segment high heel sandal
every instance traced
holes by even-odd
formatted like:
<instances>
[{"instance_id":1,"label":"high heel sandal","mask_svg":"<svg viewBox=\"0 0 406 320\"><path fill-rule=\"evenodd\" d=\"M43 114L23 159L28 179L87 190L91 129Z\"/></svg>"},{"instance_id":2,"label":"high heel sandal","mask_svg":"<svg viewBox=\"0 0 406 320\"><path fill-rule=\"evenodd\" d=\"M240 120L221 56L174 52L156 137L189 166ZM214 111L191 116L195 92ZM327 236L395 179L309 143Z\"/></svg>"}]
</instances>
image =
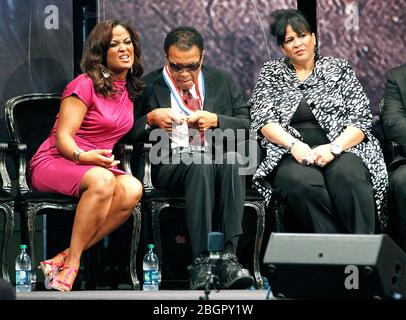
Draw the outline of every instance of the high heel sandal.
<instances>
[{"instance_id":1,"label":"high heel sandal","mask_svg":"<svg viewBox=\"0 0 406 320\"><path fill-rule=\"evenodd\" d=\"M44 280L44 284L46 288L47 289L51 289L50 283L52 279L56 276L59 271L63 266L66 258L68 254L64 251L55 256L54 258L49 260L41 261L38 267L43 273L45 278ZM57 263L53 261L57 256L62 256L62 260L61 261Z\"/></svg>"},{"instance_id":2,"label":"high heel sandal","mask_svg":"<svg viewBox=\"0 0 406 320\"><path fill-rule=\"evenodd\" d=\"M69 270L62 281L54 278L50 282L50 287L54 289L60 291L66 292L67 291L71 291L73 284L78 273L78 269L74 267L66 266L64 266L60 271L65 270ZM67 281L73 272L75 273L75 276L72 282L70 283Z\"/></svg>"}]
</instances>

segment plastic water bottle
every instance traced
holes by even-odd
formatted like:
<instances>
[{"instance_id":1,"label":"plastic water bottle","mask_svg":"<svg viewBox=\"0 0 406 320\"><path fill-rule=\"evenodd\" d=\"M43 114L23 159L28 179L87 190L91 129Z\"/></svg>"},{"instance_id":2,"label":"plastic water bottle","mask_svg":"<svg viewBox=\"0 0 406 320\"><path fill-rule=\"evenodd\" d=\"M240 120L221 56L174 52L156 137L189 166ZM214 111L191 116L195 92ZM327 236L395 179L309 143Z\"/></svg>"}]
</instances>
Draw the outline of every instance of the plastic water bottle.
<instances>
[{"instance_id":1,"label":"plastic water bottle","mask_svg":"<svg viewBox=\"0 0 406 320\"><path fill-rule=\"evenodd\" d=\"M143 260L143 290L148 291L157 291L159 288L158 281L159 263L158 258L154 251L154 244L148 244L148 251L145 256Z\"/></svg>"},{"instance_id":2,"label":"plastic water bottle","mask_svg":"<svg viewBox=\"0 0 406 320\"><path fill-rule=\"evenodd\" d=\"M16 292L29 292L32 290L31 283L31 259L26 250L27 246L23 244L20 247L20 251L16 259L15 265L16 275Z\"/></svg>"}]
</instances>

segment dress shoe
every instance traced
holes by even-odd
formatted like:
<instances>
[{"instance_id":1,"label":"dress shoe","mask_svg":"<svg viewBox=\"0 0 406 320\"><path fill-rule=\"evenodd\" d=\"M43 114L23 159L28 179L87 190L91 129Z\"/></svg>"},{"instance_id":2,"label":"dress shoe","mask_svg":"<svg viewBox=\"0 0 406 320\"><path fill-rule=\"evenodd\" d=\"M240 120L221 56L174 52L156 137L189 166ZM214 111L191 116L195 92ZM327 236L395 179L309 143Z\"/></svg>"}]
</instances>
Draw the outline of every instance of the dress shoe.
<instances>
[{"instance_id":1,"label":"dress shoe","mask_svg":"<svg viewBox=\"0 0 406 320\"><path fill-rule=\"evenodd\" d=\"M228 289L245 289L251 287L254 283L254 279L250 274L249 270L242 267L237 258L234 254L227 252L222 255L222 259L220 263L217 268L217 274L219 278L221 284L221 288Z\"/></svg>"},{"instance_id":2,"label":"dress shoe","mask_svg":"<svg viewBox=\"0 0 406 320\"><path fill-rule=\"evenodd\" d=\"M195 290L201 290L205 289L207 279L210 269L209 259L208 256L202 255L198 255L194 260L192 265L188 266L188 270L190 274L190 289Z\"/></svg>"}]
</instances>

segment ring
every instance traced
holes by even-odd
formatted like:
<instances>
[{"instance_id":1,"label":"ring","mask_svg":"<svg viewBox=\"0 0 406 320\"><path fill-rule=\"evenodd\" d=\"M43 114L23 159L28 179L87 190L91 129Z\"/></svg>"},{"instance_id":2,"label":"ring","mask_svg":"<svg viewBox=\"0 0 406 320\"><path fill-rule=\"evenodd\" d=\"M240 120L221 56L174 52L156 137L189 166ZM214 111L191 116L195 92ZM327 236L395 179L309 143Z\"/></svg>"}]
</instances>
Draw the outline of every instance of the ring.
<instances>
[{"instance_id":1,"label":"ring","mask_svg":"<svg viewBox=\"0 0 406 320\"><path fill-rule=\"evenodd\" d=\"M301 164L306 166L309 165L309 161L306 159L302 159Z\"/></svg>"}]
</instances>

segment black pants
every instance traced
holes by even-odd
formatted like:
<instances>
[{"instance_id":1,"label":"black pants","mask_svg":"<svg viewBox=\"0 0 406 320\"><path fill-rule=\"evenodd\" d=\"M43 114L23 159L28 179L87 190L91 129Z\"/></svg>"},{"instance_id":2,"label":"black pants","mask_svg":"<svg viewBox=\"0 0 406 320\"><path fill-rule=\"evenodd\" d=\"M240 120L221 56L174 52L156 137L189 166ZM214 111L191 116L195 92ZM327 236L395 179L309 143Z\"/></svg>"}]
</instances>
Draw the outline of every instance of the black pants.
<instances>
[{"instance_id":1,"label":"black pants","mask_svg":"<svg viewBox=\"0 0 406 320\"><path fill-rule=\"evenodd\" d=\"M183 191L186 202L186 221L191 241L192 252L194 257L203 252L207 251L207 245L208 233L213 230L213 218L216 218L220 231L224 233L225 242L231 242L235 248L238 242L238 237L242 232L242 222L245 194L245 176L240 174L242 160L236 152L229 152L224 155L222 164L216 164L209 155L200 152L191 154L187 153L182 154L180 163L174 164L173 158L168 159L170 163L153 166L152 171L152 178L154 187L171 190Z\"/></svg>"},{"instance_id":2,"label":"black pants","mask_svg":"<svg viewBox=\"0 0 406 320\"><path fill-rule=\"evenodd\" d=\"M397 223L394 227L398 238L398 243L401 248L406 252L406 165L401 165L393 172L389 175L390 179L390 188L391 196L393 197L395 206L395 211L393 212L397 216L392 218Z\"/></svg>"},{"instance_id":3,"label":"black pants","mask_svg":"<svg viewBox=\"0 0 406 320\"><path fill-rule=\"evenodd\" d=\"M344 233L371 234L375 232L375 205L371 180L369 171L360 158L351 153L343 153L323 168L312 166L304 166L300 164L290 155L283 159L278 166L274 180L275 191L279 193L287 201L290 208L297 217L305 232L328 233Z\"/></svg>"}]
</instances>

